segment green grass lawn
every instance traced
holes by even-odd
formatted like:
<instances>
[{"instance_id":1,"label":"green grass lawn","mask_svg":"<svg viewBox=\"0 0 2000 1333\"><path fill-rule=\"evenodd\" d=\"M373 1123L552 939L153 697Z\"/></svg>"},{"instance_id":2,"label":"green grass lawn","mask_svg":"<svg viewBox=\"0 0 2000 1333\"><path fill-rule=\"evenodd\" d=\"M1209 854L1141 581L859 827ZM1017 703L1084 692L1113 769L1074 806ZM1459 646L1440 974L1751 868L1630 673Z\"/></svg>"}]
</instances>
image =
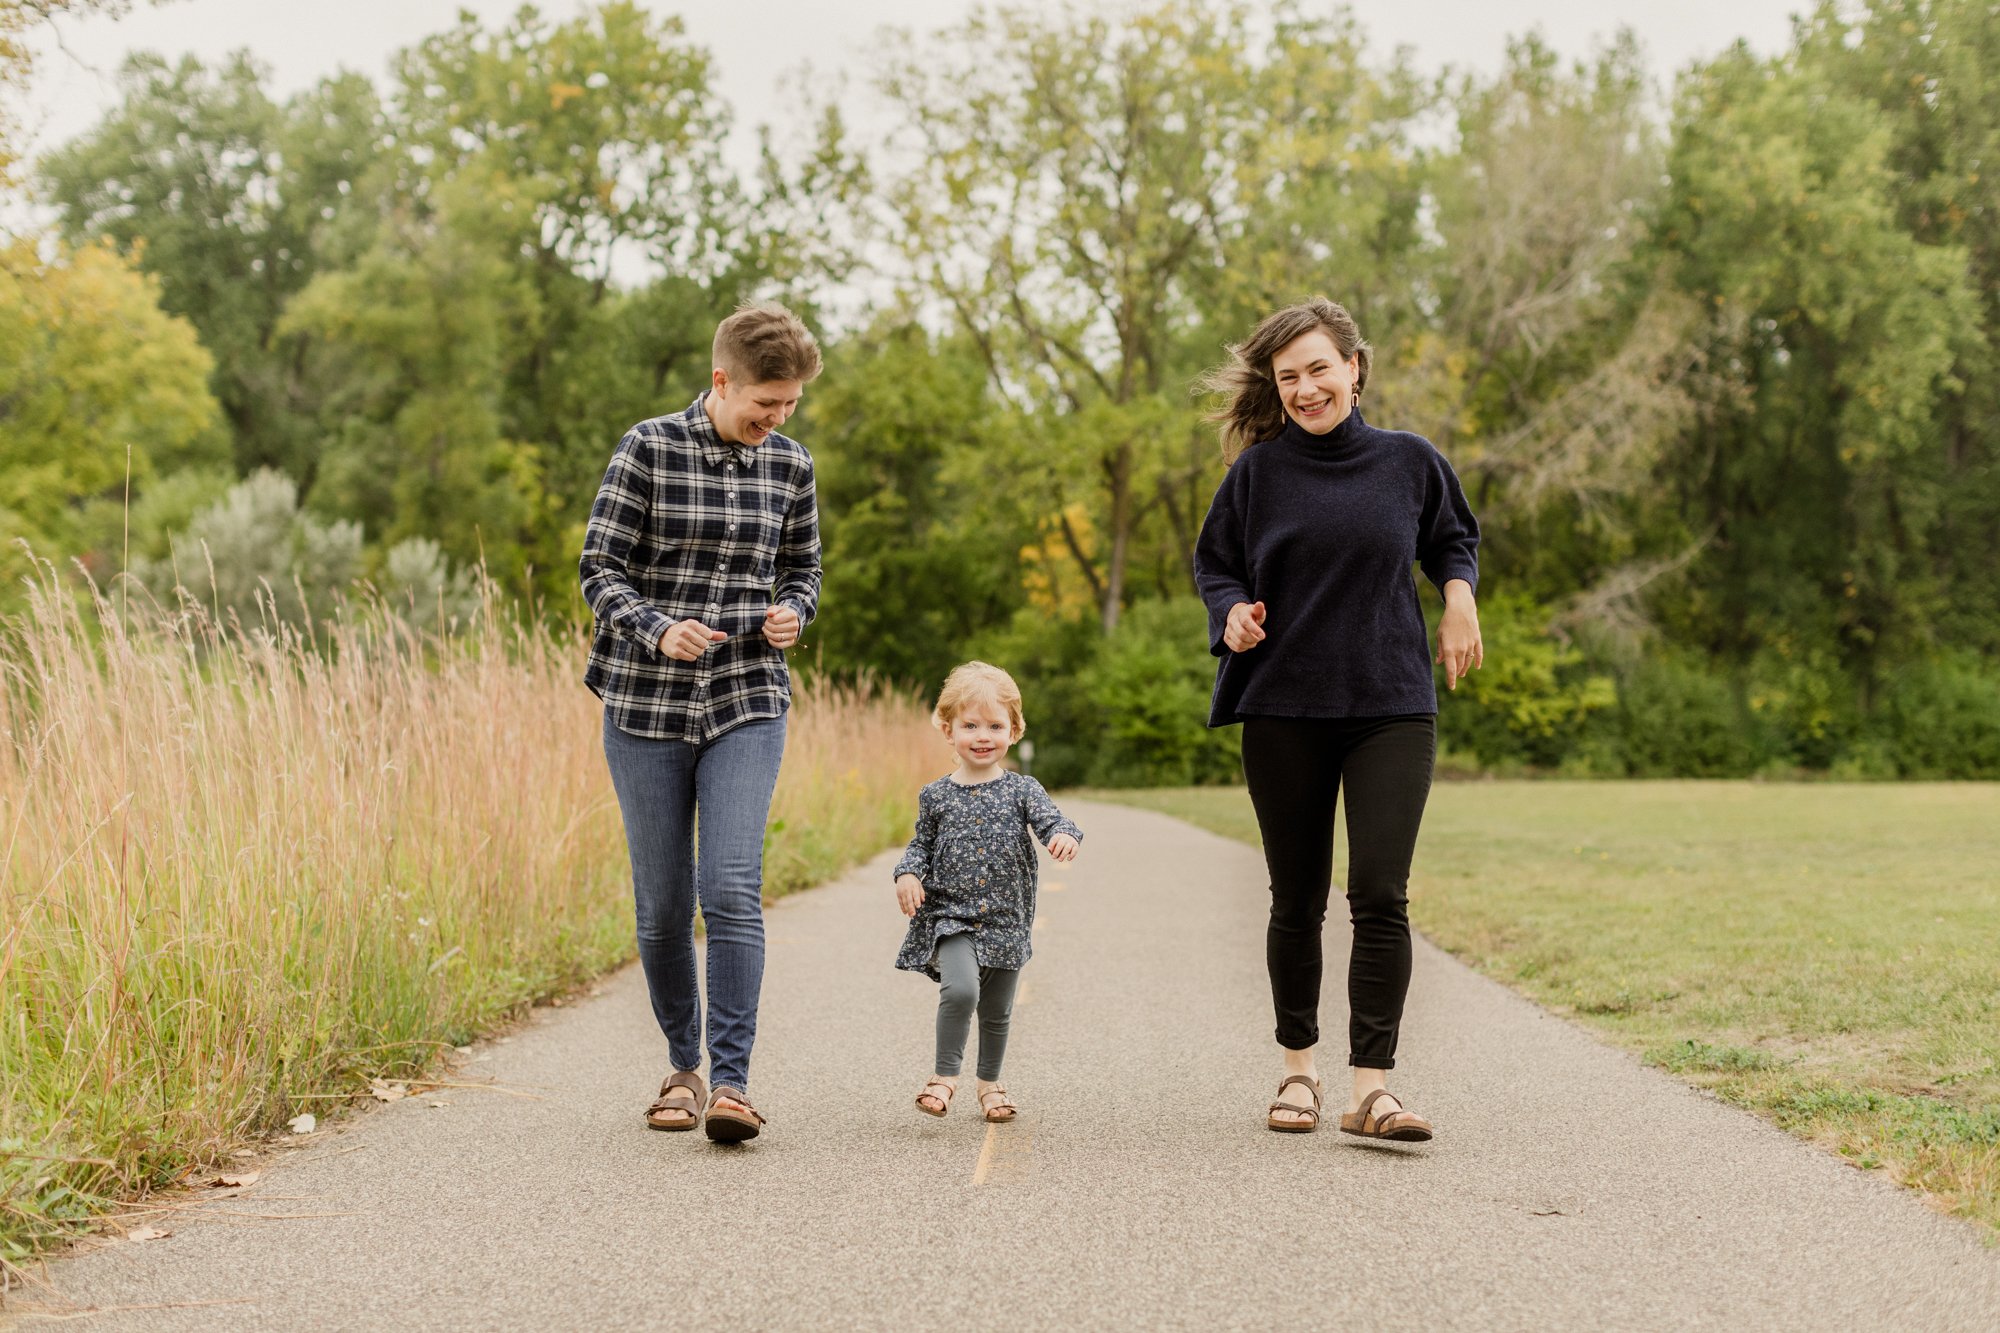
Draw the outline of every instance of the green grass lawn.
<instances>
[{"instance_id":1,"label":"green grass lawn","mask_svg":"<svg viewBox=\"0 0 2000 1333\"><path fill-rule=\"evenodd\" d=\"M1425 936L1476 968L1665 1068L1869 1168L1885 1168L1950 1211L1981 1221L2000 1238L2000 786L1531 781L1442 783L1433 792L1411 882L1413 923ZM1161 811L1254 845L1259 839L1247 795L1238 788L1093 793L1099 797Z\"/></svg>"}]
</instances>

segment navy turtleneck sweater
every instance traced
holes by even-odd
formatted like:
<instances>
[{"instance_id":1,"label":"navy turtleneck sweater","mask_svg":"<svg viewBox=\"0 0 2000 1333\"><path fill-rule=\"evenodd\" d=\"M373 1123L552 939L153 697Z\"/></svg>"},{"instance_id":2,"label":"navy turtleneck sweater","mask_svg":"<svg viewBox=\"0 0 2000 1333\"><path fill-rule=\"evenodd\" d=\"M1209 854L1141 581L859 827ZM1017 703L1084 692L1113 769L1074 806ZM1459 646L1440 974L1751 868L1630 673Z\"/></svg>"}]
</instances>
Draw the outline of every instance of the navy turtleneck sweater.
<instances>
[{"instance_id":1,"label":"navy turtleneck sweater","mask_svg":"<svg viewBox=\"0 0 2000 1333\"><path fill-rule=\"evenodd\" d=\"M1431 443L1418 435L1370 427L1356 409L1329 433L1316 437L1289 420L1278 437L1251 446L1228 468L1204 522L1194 558L1197 587L1208 609L1212 653L1221 657L1208 725L1223 726L1253 716L1337 718L1436 713L1432 658L1411 565L1415 562L1439 589L1454 578L1477 586L1477 524L1451 466ZM1230 652L1221 638L1232 605L1265 602L1264 641L1241 653Z\"/></svg>"}]
</instances>

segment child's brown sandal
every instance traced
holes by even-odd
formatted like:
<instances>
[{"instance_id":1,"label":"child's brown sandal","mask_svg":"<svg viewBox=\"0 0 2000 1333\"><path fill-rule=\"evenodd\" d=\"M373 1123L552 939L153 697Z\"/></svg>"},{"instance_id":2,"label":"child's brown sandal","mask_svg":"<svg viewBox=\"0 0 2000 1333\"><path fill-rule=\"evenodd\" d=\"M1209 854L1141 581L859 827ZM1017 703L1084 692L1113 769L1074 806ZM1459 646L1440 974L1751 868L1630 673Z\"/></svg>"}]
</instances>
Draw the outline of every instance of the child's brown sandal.
<instances>
[{"instance_id":1,"label":"child's brown sandal","mask_svg":"<svg viewBox=\"0 0 2000 1333\"><path fill-rule=\"evenodd\" d=\"M939 1118L946 1116L957 1086L935 1077L928 1081L916 1096L915 1103L919 1110L928 1115ZM943 1089L943 1095L939 1096L933 1089ZM936 1104L936 1109L926 1103L926 1099Z\"/></svg>"},{"instance_id":2,"label":"child's brown sandal","mask_svg":"<svg viewBox=\"0 0 2000 1333\"><path fill-rule=\"evenodd\" d=\"M1393 1095L1386 1089L1375 1089L1368 1094L1356 1111L1343 1114L1340 1119L1341 1132L1360 1137L1402 1142L1423 1142L1433 1139L1433 1127L1428 1121L1398 1105L1397 1109L1379 1116L1370 1112L1379 1098Z\"/></svg>"},{"instance_id":3,"label":"child's brown sandal","mask_svg":"<svg viewBox=\"0 0 2000 1333\"><path fill-rule=\"evenodd\" d=\"M1283 1133L1313 1133L1319 1127L1322 1104L1322 1089L1318 1081L1308 1075L1294 1074L1282 1080L1277 1090L1278 1099L1271 1103L1267 1116L1267 1129ZM1282 1100L1284 1091L1292 1085L1302 1085L1311 1093L1312 1105L1307 1107ZM1277 1118L1280 1112L1295 1116L1305 1116L1305 1120L1281 1120Z\"/></svg>"},{"instance_id":4,"label":"child's brown sandal","mask_svg":"<svg viewBox=\"0 0 2000 1333\"><path fill-rule=\"evenodd\" d=\"M719 1084L711 1091L704 1120L704 1128L710 1140L720 1143L736 1143L755 1138L768 1120L751 1105L743 1090ZM733 1102L736 1106L724 1106L724 1101Z\"/></svg>"},{"instance_id":5,"label":"child's brown sandal","mask_svg":"<svg viewBox=\"0 0 2000 1333\"><path fill-rule=\"evenodd\" d=\"M1013 1103L1004 1086L996 1083L978 1094L985 1121L992 1123L1004 1123L1015 1119L1019 1111L1018 1105Z\"/></svg>"},{"instance_id":6,"label":"child's brown sandal","mask_svg":"<svg viewBox=\"0 0 2000 1333\"><path fill-rule=\"evenodd\" d=\"M646 1123L651 1129L667 1131L685 1131L694 1129L699 1125L706 1096L704 1081L696 1071L674 1071L663 1081L659 1095L646 1111ZM688 1090L689 1095L674 1095L676 1088ZM662 1119L663 1115L672 1115L672 1119Z\"/></svg>"}]
</instances>

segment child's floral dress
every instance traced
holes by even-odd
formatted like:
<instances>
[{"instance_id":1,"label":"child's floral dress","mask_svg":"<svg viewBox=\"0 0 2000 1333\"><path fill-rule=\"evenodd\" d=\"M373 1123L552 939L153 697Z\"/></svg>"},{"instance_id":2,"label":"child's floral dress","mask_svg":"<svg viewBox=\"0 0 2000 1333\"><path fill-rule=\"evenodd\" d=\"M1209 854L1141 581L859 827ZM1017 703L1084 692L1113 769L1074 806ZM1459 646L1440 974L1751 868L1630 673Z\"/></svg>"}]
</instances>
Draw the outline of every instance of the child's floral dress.
<instances>
[{"instance_id":1,"label":"child's floral dress","mask_svg":"<svg viewBox=\"0 0 2000 1333\"><path fill-rule=\"evenodd\" d=\"M979 966L1019 970L1028 961L1037 890L1036 838L1045 845L1062 832L1081 842L1081 829L1063 814L1036 779L1009 771L988 782L965 786L946 776L921 790L915 833L893 875L915 874L923 883L924 900L912 919L895 967L939 977L934 958L938 942L953 934L970 933Z\"/></svg>"}]
</instances>

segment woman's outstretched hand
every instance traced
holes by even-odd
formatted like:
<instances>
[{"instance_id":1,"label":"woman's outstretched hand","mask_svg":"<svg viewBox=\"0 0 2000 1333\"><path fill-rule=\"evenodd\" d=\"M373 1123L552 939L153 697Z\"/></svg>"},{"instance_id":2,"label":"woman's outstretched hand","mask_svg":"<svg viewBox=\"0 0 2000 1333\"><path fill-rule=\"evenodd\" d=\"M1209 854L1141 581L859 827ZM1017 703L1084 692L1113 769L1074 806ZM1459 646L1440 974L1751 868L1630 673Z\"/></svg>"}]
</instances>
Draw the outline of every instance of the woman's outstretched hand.
<instances>
[{"instance_id":1,"label":"woman's outstretched hand","mask_svg":"<svg viewBox=\"0 0 2000 1333\"><path fill-rule=\"evenodd\" d=\"M925 896L921 881L916 875L906 874L897 878L895 883L898 906L905 916L913 916L925 900Z\"/></svg>"},{"instance_id":2,"label":"woman's outstretched hand","mask_svg":"<svg viewBox=\"0 0 2000 1333\"><path fill-rule=\"evenodd\" d=\"M1264 640L1266 636L1262 626L1266 616L1265 604L1260 601L1253 604L1239 603L1233 606L1228 613L1223 638L1225 644L1232 652L1243 652Z\"/></svg>"},{"instance_id":3,"label":"woman's outstretched hand","mask_svg":"<svg viewBox=\"0 0 2000 1333\"><path fill-rule=\"evenodd\" d=\"M1439 625L1435 661L1444 665L1448 689L1455 690L1458 681L1483 664L1484 654L1475 601L1469 583L1463 580L1452 580L1444 587L1446 607Z\"/></svg>"},{"instance_id":4,"label":"woman's outstretched hand","mask_svg":"<svg viewBox=\"0 0 2000 1333\"><path fill-rule=\"evenodd\" d=\"M1067 862L1074 859L1080 846L1073 836L1066 833L1058 833L1049 841L1048 850L1053 859L1059 862Z\"/></svg>"}]
</instances>

